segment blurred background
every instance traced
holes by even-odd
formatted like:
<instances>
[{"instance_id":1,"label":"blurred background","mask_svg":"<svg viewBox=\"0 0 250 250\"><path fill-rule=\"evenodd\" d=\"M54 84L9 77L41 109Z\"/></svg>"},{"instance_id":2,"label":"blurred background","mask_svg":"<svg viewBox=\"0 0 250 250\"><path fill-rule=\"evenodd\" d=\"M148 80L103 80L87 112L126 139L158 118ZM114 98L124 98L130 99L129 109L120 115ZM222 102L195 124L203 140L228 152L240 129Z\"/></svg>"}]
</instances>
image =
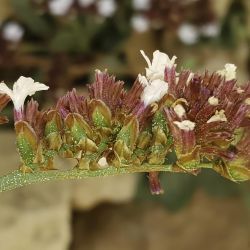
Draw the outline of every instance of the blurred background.
<instances>
[{"instance_id":1,"label":"blurred background","mask_svg":"<svg viewBox=\"0 0 250 250\"><path fill-rule=\"evenodd\" d=\"M107 69L119 79L124 80L127 86L131 85L139 73L144 73L145 62L139 52L141 48L151 57L153 51L158 49L167 53L171 56L176 55L178 68L187 68L201 72L222 69L225 63L233 63L237 65L237 76L240 85L250 79L250 0L59 0L0 0L0 80L12 84L20 75L29 76L50 86L51 90L43 96L37 95L42 107L53 104L57 98L73 87L84 93L87 84L93 81L95 69ZM119 249L146 250L212 250L250 250L250 194L249 183L235 184L210 171L204 171L197 177L180 174L161 174L161 180L166 193L161 196L151 196L148 188L146 174L134 175L35 185L10 192L0 194L0 244L2 250L115 250ZM0 174L4 174L17 167L19 162L15 147L15 136L13 130L13 120L7 125L0 128ZM12 107L10 104L4 112L11 118ZM73 163L58 160L58 164L68 165Z\"/></svg>"}]
</instances>

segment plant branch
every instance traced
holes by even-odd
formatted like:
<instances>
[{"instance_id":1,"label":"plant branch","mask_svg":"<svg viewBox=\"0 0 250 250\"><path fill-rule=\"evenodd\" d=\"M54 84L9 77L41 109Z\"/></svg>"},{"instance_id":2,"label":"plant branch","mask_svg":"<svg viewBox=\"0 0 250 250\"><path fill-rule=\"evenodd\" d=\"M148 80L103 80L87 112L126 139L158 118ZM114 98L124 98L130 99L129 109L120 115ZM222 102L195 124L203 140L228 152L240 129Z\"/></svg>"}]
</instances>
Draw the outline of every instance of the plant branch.
<instances>
[{"instance_id":1,"label":"plant branch","mask_svg":"<svg viewBox=\"0 0 250 250\"><path fill-rule=\"evenodd\" d=\"M20 170L16 170L4 176L0 177L0 192L8 191L14 189L32 184L45 182L59 180L80 179L92 177L97 177L114 176L118 175L135 173L146 172L160 171L167 172L181 172L185 173L186 171L180 168L176 167L172 165L151 165L146 164L134 167L119 167L121 168L109 167L98 170L82 170L75 168L71 170L57 170L41 171L37 171L30 173L24 173ZM212 168L212 164L208 163L209 164L200 164L199 168Z\"/></svg>"}]
</instances>

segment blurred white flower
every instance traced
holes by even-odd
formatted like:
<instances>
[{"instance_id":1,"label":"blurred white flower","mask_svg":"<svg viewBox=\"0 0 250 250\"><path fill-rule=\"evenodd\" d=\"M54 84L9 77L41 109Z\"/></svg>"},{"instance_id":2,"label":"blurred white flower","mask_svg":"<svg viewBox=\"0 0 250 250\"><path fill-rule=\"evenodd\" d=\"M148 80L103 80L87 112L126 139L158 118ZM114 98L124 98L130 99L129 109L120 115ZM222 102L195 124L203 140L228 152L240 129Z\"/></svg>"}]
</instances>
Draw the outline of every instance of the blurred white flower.
<instances>
[{"instance_id":1,"label":"blurred white flower","mask_svg":"<svg viewBox=\"0 0 250 250\"><path fill-rule=\"evenodd\" d=\"M114 0L99 0L97 3L97 10L100 15L104 17L109 17L113 15L117 8L116 4Z\"/></svg>"},{"instance_id":2,"label":"blurred white flower","mask_svg":"<svg viewBox=\"0 0 250 250\"><path fill-rule=\"evenodd\" d=\"M198 42L199 36L199 32L197 27L193 25L188 23L183 23L179 28L177 32L177 34L179 38L183 43L188 45L192 45Z\"/></svg>"},{"instance_id":3,"label":"blurred white flower","mask_svg":"<svg viewBox=\"0 0 250 250\"><path fill-rule=\"evenodd\" d=\"M23 27L16 22L7 22L3 27L2 35L5 40L16 43L20 41L22 38L24 34L24 30Z\"/></svg>"},{"instance_id":4,"label":"blurred white flower","mask_svg":"<svg viewBox=\"0 0 250 250\"><path fill-rule=\"evenodd\" d=\"M79 5L83 7L87 7L94 3L96 1L94 0L78 0Z\"/></svg>"},{"instance_id":5,"label":"blurred white flower","mask_svg":"<svg viewBox=\"0 0 250 250\"><path fill-rule=\"evenodd\" d=\"M218 23L209 23L204 25L200 27L200 32L203 36L210 37L214 37L218 36L220 31L220 27Z\"/></svg>"},{"instance_id":6,"label":"blurred white flower","mask_svg":"<svg viewBox=\"0 0 250 250\"><path fill-rule=\"evenodd\" d=\"M132 3L133 8L136 10L142 10L146 11L144 10L149 10L149 9L151 5L151 0L133 0Z\"/></svg>"},{"instance_id":7,"label":"blurred white flower","mask_svg":"<svg viewBox=\"0 0 250 250\"><path fill-rule=\"evenodd\" d=\"M144 32L146 32L149 28L149 23L150 25L149 19L142 15L134 15L131 19L131 23L134 30L141 33Z\"/></svg>"},{"instance_id":8,"label":"blurred white flower","mask_svg":"<svg viewBox=\"0 0 250 250\"><path fill-rule=\"evenodd\" d=\"M237 67L233 64L225 64L224 69L222 70L217 71L218 75L219 73L220 75L225 77L226 81L230 81L231 80L236 79L236 71Z\"/></svg>"},{"instance_id":9,"label":"blurred white flower","mask_svg":"<svg viewBox=\"0 0 250 250\"><path fill-rule=\"evenodd\" d=\"M212 22L214 23L209 23L202 26L201 25L200 32L201 34L207 37L214 37L218 36L220 31L220 27L218 23Z\"/></svg>"},{"instance_id":10,"label":"blurred white flower","mask_svg":"<svg viewBox=\"0 0 250 250\"><path fill-rule=\"evenodd\" d=\"M4 82L0 83L0 93L3 94L7 94L12 100L16 111L20 111L22 108L24 104L24 102L27 96L31 96L35 94L35 92L49 89L49 87L45 85L38 82L34 82L33 78L29 78L21 76L14 84L13 86L13 90L10 89Z\"/></svg>"},{"instance_id":11,"label":"blurred white flower","mask_svg":"<svg viewBox=\"0 0 250 250\"><path fill-rule=\"evenodd\" d=\"M48 4L49 10L52 13L50 14L61 16L61 15L65 15L69 10L72 5L74 0L50 0Z\"/></svg>"},{"instance_id":12,"label":"blurred white flower","mask_svg":"<svg viewBox=\"0 0 250 250\"><path fill-rule=\"evenodd\" d=\"M176 125L178 125L176 126L182 130L189 131L190 131L194 130L195 126L195 123L189 120L184 120L180 122L178 121L176 121L172 122Z\"/></svg>"}]
</instances>

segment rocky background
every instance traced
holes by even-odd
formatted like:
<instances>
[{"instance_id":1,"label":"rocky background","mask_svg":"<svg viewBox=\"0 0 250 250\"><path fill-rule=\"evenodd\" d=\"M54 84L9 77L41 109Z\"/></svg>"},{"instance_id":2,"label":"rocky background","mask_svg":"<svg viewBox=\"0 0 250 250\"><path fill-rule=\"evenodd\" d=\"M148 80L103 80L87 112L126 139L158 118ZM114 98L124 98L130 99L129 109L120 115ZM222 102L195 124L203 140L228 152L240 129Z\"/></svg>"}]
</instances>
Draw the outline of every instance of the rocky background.
<instances>
[{"instance_id":1,"label":"rocky background","mask_svg":"<svg viewBox=\"0 0 250 250\"><path fill-rule=\"evenodd\" d=\"M178 57L177 65L197 70L216 70L228 62L238 65L238 77L240 84L250 78L250 2L246 0L182 0L178 1L162 0L137 0L109 1L102 5L104 1L56 0L46 1L40 0L0 0L0 80L11 83L20 75L30 76L51 86L52 91L45 96L37 97L46 99L45 106L53 102L57 96L74 86L83 89L93 78L94 70L108 68L110 72L125 80L127 84L131 84L139 72L143 72L145 66L138 49L144 49L148 54L158 49ZM230 182L208 171L197 177L179 174L163 174L161 178L166 192L161 196L154 197L150 195L147 185L147 178L143 174L65 182L50 183L31 186L0 194L0 248L4 250L51 250L96 250L129 249L162 250L171 249L248 250L250 246L250 191L249 182L239 185ZM0 132L0 175L18 167L19 161L15 146L15 137L11 121L8 126L2 126ZM57 164L68 166L73 162L58 160ZM10 116L12 108L10 104L5 112Z\"/></svg>"}]
</instances>

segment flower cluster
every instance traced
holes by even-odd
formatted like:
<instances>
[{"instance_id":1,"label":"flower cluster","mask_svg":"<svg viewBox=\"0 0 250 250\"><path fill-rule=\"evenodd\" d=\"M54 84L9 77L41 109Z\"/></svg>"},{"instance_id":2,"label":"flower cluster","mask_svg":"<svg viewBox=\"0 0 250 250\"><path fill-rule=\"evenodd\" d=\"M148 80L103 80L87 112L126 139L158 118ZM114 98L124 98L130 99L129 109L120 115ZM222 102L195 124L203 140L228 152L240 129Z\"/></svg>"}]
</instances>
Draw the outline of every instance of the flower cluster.
<instances>
[{"instance_id":1,"label":"flower cluster","mask_svg":"<svg viewBox=\"0 0 250 250\"><path fill-rule=\"evenodd\" d=\"M35 82L30 78L20 77L11 91L4 83L0 83L0 93L9 95L14 104L15 126L17 137L17 145L23 164L21 168L24 172L54 170L53 161L55 154L67 158L73 158L77 160L77 168L87 171L102 169L110 166L118 168L128 168L138 166L157 166L167 164L169 155L174 155L173 169L178 169L189 173L196 174L200 171L204 163L210 163L215 171L234 181L242 181L250 179L250 83L240 87L236 85L236 67L231 64L226 64L224 69L213 73L195 74L188 70L176 71L175 56L171 59L165 54L159 51L154 51L152 63L142 50L141 52L148 65L145 76L139 74L130 90L125 90L123 81L118 81L106 71L97 70L94 82L88 85L88 96L82 96L74 89L59 99L55 106L45 111L38 111L38 103L33 100L24 105L26 97L38 91L49 89L46 85ZM151 172L148 177L152 193L159 194L163 192L160 186L157 172ZM8 97L1 95L0 100L0 109L9 101Z\"/></svg>"}]
</instances>

